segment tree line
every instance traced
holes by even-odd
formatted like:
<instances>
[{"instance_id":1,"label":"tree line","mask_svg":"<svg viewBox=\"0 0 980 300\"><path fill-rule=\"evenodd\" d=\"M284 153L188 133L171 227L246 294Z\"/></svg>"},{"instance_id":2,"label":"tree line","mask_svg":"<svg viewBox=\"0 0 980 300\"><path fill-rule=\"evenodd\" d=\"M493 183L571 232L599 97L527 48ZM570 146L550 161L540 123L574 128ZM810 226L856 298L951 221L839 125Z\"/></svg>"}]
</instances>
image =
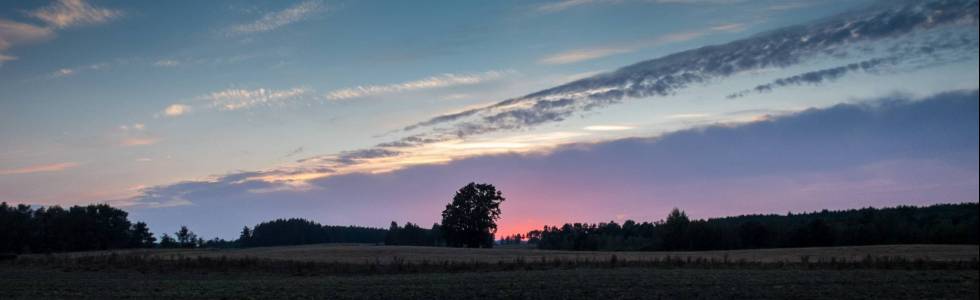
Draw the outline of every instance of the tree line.
<instances>
[{"instance_id":1,"label":"tree line","mask_svg":"<svg viewBox=\"0 0 980 300\"><path fill-rule=\"evenodd\" d=\"M9 206L5 203L0 204L0 253L36 253L157 247L162 248L220 248L276 246L328 243L368 243L394 245L473 247L493 247L496 221L500 216L500 204L504 199L501 192L489 184L469 183L457 191L442 213L442 221L427 229L410 222L401 227L393 221L388 229L353 226L331 226L300 218L278 219L257 224L252 227L244 226L237 240L227 240L216 238L206 240L196 234L186 226L182 226L172 234L163 232L158 242L144 222L131 223L125 211L105 204L71 207L65 210L59 206L43 207L35 209L27 205Z\"/></svg>"},{"instance_id":2,"label":"tree line","mask_svg":"<svg viewBox=\"0 0 980 300\"><path fill-rule=\"evenodd\" d=\"M401 226L393 221L387 230L383 229L351 226L324 226L310 220L294 218L290 219L279 219L258 224L253 228L243 227L239 239L232 244L242 247L293 245L324 243L382 243L389 245L476 247L488 248L494 245L494 236L497 228L496 221L501 216L500 203L505 200L501 192L490 184L479 184L471 182L457 191L442 213L442 222L434 224L428 229L409 222Z\"/></svg>"},{"instance_id":3,"label":"tree line","mask_svg":"<svg viewBox=\"0 0 980 300\"><path fill-rule=\"evenodd\" d=\"M692 220L682 211L675 209L662 221L638 223L629 219L621 225L613 221L599 224L575 223L565 224L560 227L547 225L543 229L529 232L524 236L528 243L536 244L539 249L639 251L712 250L760 248L869 245L880 244L978 244L978 203L942 204L924 207L902 206L881 209L869 208L781 215L748 215L700 220Z\"/></svg>"},{"instance_id":4,"label":"tree line","mask_svg":"<svg viewBox=\"0 0 980 300\"><path fill-rule=\"evenodd\" d=\"M128 219L128 213L120 209L104 204L81 206L73 206L67 209L57 206L43 207L35 209L26 205L11 206L4 202L0 204L0 253L37 253L154 247L156 241L146 224L142 222L131 223Z\"/></svg>"},{"instance_id":5,"label":"tree line","mask_svg":"<svg viewBox=\"0 0 980 300\"><path fill-rule=\"evenodd\" d=\"M311 244L322 243L383 243L388 233L385 229L354 226L325 226L313 221L297 218L279 219L258 224L254 228L244 227L235 243L238 247L249 247L272 246Z\"/></svg>"},{"instance_id":6,"label":"tree line","mask_svg":"<svg viewBox=\"0 0 980 300\"><path fill-rule=\"evenodd\" d=\"M948 244L978 244L978 203L943 204L924 207L902 206L882 209L868 208L781 215L748 215L701 220L689 218L682 210L674 209L664 220L638 223L629 219L623 223L571 223L504 237L499 241L494 241L503 195L494 185L470 183L458 190L442 212L442 221L427 229L407 221L402 227L394 221L387 229L366 227L322 225L314 221L296 218L272 220L243 228L237 240L216 239L204 240L184 225L172 234L163 233L158 242L145 223L129 221L126 211L103 204L63 208L56 206L35 208L25 205L11 206L0 202L0 253L35 253L158 247L163 248L217 248L279 246L324 243L361 243L424 246L475 247L490 248L496 243L509 244L531 243L541 249L658 251L665 250L711 250L757 248L931 243Z\"/></svg>"}]
</instances>

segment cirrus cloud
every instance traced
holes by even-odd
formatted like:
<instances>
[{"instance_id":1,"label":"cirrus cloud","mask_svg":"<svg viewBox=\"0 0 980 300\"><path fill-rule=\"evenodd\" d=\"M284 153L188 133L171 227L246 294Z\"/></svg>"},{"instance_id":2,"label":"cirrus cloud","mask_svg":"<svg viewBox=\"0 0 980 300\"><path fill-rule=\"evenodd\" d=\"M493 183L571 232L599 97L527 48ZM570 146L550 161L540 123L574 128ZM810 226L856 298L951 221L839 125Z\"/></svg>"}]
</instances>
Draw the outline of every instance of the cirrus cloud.
<instances>
[{"instance_id":1,"label":"cirrus cloud","mask_svg":"<svg viewBox=\"0 0 980 300\"><path fill-rule=\"evenodd\" d=\"M326 98L330 100L345 100L393 93L404 92L427 89L440 88L462 85L472 85L501 78L506 75L515 72L511 71L500 71L492 70L481 73L467 73L461 74L447 73L416 80L399 83L384 85L370 85L339 89L331 91L326 94Z\"/></svg>"},{"instance_id":2,"label":"cirrus cloud","mask_svg":"<svg viewBox=\"0 0 980 300\"><path fill-rule=\"evenodd\" d=\"M92 6L82 0L59 0L51 5L28 12L28 15L44 22L56 28L66 28L76 26L104 23L119 17L124 13L118 10L109 9Z\"/></svg>"},{"instance_id":3,"label":"cirrus cloud","mask_svg":"<svg viewBox=\"0 0 980 300\"><path fill-rule=\"evenodd\" d=\"M16 175L37 173L50 172L58 172L77 167L80 163L72 162L62 162L58 163L35 165L29 166L16 168L12 168L0 169L0 175Z\"/></svg>"},{"instance_id":4,"label":"cirrus cloud","mask_svg":"<svg viewBox=\"0 0 980 300\"><path fill-rule=\"evenodd\" d=\"M92 6L82 0L60 0L46 6L25 13L29 17L42 21L47 26L41 26L5 19L0 19L0 66L6 61L16 60L18 57L3 53L11 48L20 45L38 42L49 39L54 38L56 30L61 30L79 26L106 23L123 15L123 11Z\"/></svg>"},{"instance_id":5,"label":"cirrus cloud","mask_svg":"<svg viewBox=\"0 0 980 300\"><path fill-rule=\"evenodd\" d=\"M327 9L320 1L305 1L289 7L283 10L266 13L260 18L251 22L235 25L229 28L229 34L236 35L266 32L274 30L287 25L307 19L316 13Z\"/></svg>"}]
</instances>

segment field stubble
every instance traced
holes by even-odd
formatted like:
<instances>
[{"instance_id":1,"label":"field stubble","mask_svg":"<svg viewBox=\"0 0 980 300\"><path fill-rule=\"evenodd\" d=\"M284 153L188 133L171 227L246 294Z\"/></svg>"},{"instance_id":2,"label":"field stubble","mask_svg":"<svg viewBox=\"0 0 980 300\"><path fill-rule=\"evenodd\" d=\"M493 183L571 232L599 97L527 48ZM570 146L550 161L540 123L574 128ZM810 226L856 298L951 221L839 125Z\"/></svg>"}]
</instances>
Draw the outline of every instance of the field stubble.
<instances>
[{"instance_id":1,"label":"field stubble","mask_svg":"<svg viewBox=\"0 0 980 300\"><path fill-rule=\"evenodd\" d=\"M306 246L216 250L144 250L21 256L12 261L0 262L0 299L67 298L394 298L530 298L534 299L601 298L835 298L841 299L882 298L926 299L931 298L977 298L978 283L977 246L910 245L691 252L576 252L521 249L464 249L346 245L312 245Z\"/></svg>"}]
</instances>

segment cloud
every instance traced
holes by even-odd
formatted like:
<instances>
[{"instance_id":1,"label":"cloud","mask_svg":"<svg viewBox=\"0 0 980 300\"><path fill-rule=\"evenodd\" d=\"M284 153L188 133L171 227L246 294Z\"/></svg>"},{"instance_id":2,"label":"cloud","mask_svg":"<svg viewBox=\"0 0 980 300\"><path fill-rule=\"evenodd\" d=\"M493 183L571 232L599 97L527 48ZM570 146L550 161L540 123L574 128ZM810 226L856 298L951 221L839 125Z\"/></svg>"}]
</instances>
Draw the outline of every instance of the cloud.
<instances>
[{"instance_id":1,"label":"cloud","mask_svg":"<svg viewBox=\"0 0 980 300\"><path fill-rule=\"evenodd\" d=\"M710 28L710 29L714 31L737 32L743 31L747 28L748 24L744 23L726 23L728 24L723 24L714 26Z\"/></svg>"},{"instance_id":2,"label":"cloud","mask_svg":"<svg viewBox=\"0 0 980 300\"><path fill-rule=\"evenodd\" d=\"M257 33L268 32L290 24L304 20L321 11L326 10L320 1L304 1L280 11L270 12L265 14L259 19L249 23L234 25L229 29L229 33L235 35Z\"/></svg>"},{"instance_id":3,"label":"cloud","mask_svg":"<svg viewBox=\"0 0 980 300\"><path fill-rule=\"evenodd\" d=\"M5 54L4 51L19 45L34 43L53 38L56 30L79 26L104 23L117 18L123 15L122 11L102 8L92 6L81 0L60 0L52 4L26 13L27 16L44 22L46 26L39 26L0 18L0 66L6 61L17 60L16 56Z\"/></svg>"},{"instance_id":4,"label":"cloud","mask_svg":"<svg viewBox=\"0 0 980 300\"><path fill-rule=\"evenodd\" d=\"M165 108L162 114L168 117L177 117L195 110L209 110L229 111L244 110L264 106L270 106L283 105L293 100L302 99L310 95L312 92L309 88L295 87L288 89L268 89L264 88L252 89L227 89L213 92L195 97L184 103L175 103Z\"/></svg>"},{"instance_id":5,"label":"cloud","mask_svg":"<svg viewBox=\"0 0 980 300\"><path fill-rule=\"evenodd\" d=\"M0 169L0 175L16 175L37 173L48 172L58 172L73 168L79 166L79 164L74 162L63 162L61 163L46 164L40 165L36 165L18 168Z\"/></svg>"},{"instance_id":6,"label":"cloud","mask_svg":"<svg viewBox=\"0 0 980 300\"><path fill-rule=\"evenodd\" d=\"M49 79L53 79L77 75L82 72L100 70L104 69L110 64L104 63L97 63L84 66L69 68L62 68L50 73L48 76Z\"/></svg>"},{"instance_id":7,"label":"cloud","mask_svg":"<svg viewBox=\"0 0 980 300\"><path fill-rule=\"evenodd\" d=\"M281 104L282 102L297 98L308 94L310 90L300 87L284 90L277 90L260 88L252 90L244 89L228 89L211 93L197 98L202 99L210 102L210 106L218 109L227 111L245 109L251 108L257 106L264 106Z\"/></svg>"},{"instance_id":8,"label":"cloud","mask_svg":"<svg viewBox=\"0 0 980 300\"><path fill-rule=\"evenodd\" d=\"M3 52L18 45L33 43L45 40L53 37L54 33L51 29L23 23L2 19L0 19L0 65L7 61L16 60L18 57L4 54Z\"/></svg>"},{"instance_id":9,"label":"cloud","mask_svg":"<svg viewBox=\"0 0 980 300\"><path fill-rule=\"evenodd\" d=\"M134 203L162 203L179 200L195 204L194 210L168 209L142 209L133 212L154 225L176 226L173 215L186 216L180 220L194 220L196 228L211 230L217 235L234 235L242 224L250 224L278 216L307 217L337 224L382 225L392 220L435 221L439 211L457 187L470 181L492 182L508 195L502 227L512 231L520 219L535 218L550 222L607 220L627 209L636 218L651 219L660 217L671 207L681 207L698 215L798 211L818 208L968 201L977 197L978 163L978 91L941 94L918 100L895 97L854 104L843 104L824 109L813 109L739 125L716 125L668 133L660 136L561 146L546 153L485 155L438 164L424 164L384 173L347 173L305 180L309 189L288 189L281 183L260 180L266 172L233 173L204 180L147 188ZM228 211L239 219L215 221L205 216L207 211ZM383 156L388 154L360 152L355 157ZM507 142L508 146L520 147L521 140ZM479 142L462 148L485 146Z\"/></svg>"},{"instance_id":10,"label":"cloud","mask_svg":"<svg viewBox=\"0 0 980 300\"><path fill-rule=\"evenodd\" d=\"M125 124L118 127L118 131L113 138L119 140L118 145L126 147L146 146L156 144L161 141L161 138L154 136L148 132L145 124L141 123L134 123L130 124ZM149 161L147 160L137 160L140 161Z\"/></svg>"},{"instance_id":11,"label":"cloud","mask_svg":"<svg viewBox=\"0 0 980 300\"><path fill-rule=\"evenodd\" d=\"M537 11L544 13L554 13L582 6L606 4L618 4L630 2L640 2L662 4L729 4L733 3L744 2L744 0L636 0L632 1L626 0L564 0L543 4L537 7Z\"/></svg>"},{"instance_id":12,"label":"cloud","mask_svg":"<svg viewBox=\"0 0 980 300\"><path fill-rule=\"evenodd\" d=\"M812 6L816 2L807 2L801 1L799 2L793 2L773 4L767 7L766 9L772 11L777 11L792 10Z\"/></svg>"},{"instance_id":13,"label":"cloud","mask_svg":"<svg viewBox=\"0 0 980 300\"><path fill-rule=\"evenodd\" d=\"M859 72L870 74L877 74L889 71L897 71L898 68L913 69L932 67L967 60L975 56L976 51L980 50L976 37L976 33L961 32L922 37L920 43L892 47L889 55L865 60L829 68L814 70L787 77L779 78L767 83L758 85L753 88L730 94L725 98L731 99L743 97L753 93L766 93L778 88L805 85L818 85L836 80L852 73Z\"/></svg>"},{"instance_id":14,"label":"cloud","mask_svg":"<svg viewBox=\"0 0 980 300\"><path fill-rule=\"evenodd\" d=\"M191 107L183 104L172 104L164 109L163 114L168 117L177 117L183 115L191 111Z\"/></svg>"},{"instance_id":15,"label":"cloud","mask_svg":"<svg viewBox=\"0 0 980 300\"><path fill-rule=\"evenodd\" d=\"M359 86L334 90L327 93L326 98L330 100L345 100L387 94L437 88L442 88L461 85L472 85L499 79L514 71L497 71L494 70L481 73L459 74L448 73L429 77L423 79L393 84L383 85L375 85Z\"/></svg>"},{"instance_id":16,"label":"cloud","mask_svg":"<svg viewBox=\"0 0 980 300\"><path fill-rule=\"evenodd\" d=\"M154 66L161 67L175 67L180 65L180 62L176 60L166 59L164 60L159 60L153 63Z\"/></svg>"},{"instance_id":17,"label":"cloud","mask_svg":"<svg viewBox=\"0 0 980 300\"><path fill-rule=\"evenodd\" d=\"M598 3L603 2L608 3L612 3L623 2L621 1L617 1L577 0L564 0L551 3L547 3L542 5L537 8L538 11L543 12L550 13L557 12L580 6Z\"/></svg>"},{"instance_id":18,"label":"cloud","mask_svg":"<svg viewBox=\"0 0 980 300\"><path fill-rule=\"evenodd\" d=\"M833 81L849 73L857 71L863 71L868 72L876 70L884 65L895 65L899 61L893 57L891 58L878 58L831 68L807 72L797 75L777 79L769 83L758 85L754 88L740 91L726 96L729 99L733 99L743 97L753 93L759 93L770 92L774 88L797 85L810 84L816 85L828 81Z\"/></svg>"},{"instance_id":19,"label":"cloud","mask_svg":"<svg viewBox=\"0 0 980 300\"><path fill-rule=\"evenodd\" d=\"M299 147L291 151L282 157L287 158L292 157L296 155L300 154L304 152L304 147L302 146Z\"/></svg>"},{"instance_id":20,"label":"cloud","mask_svg":"<svg viewBox=\"0 0 980 300\"><path fill-rule=\"evenodd\" d=\"M123 15L122 11L95 7L90 5L82 0L60 0L48 6L40 8L36 10L28 12L28 15L44 22L55 28L66 28L83 25L97 24L104 23Z\"/></svg>"},{"instance_id":21,"label":"cloud","mask_svg":"<svg viewBox=\"0 0 980 300\"><path fill-rule=\"evenodd\" d=\"M962 42L947 43L946 51L976 55L977 1L926 1L895 2L890 6L876 6L867 10L847 13L810 24L780 29L724 44L697 48L638 63L609 72L578 80L559 86L478 108L438 116L404 127L408 131L432 128L427 131L410 137L417 140L433 139L438 140L451 134L457 137L530 127L546 123L561 121L573 114L619 103L625 99L668 96L691 85L724 78L747 71L794 66L815 57L832 57L839 59L863 55L869 51L879 51L885 56L900 55L913 59L928 59L936 49L935 42L945 38L952 32L966 39Z\"/></svg>"},{"instance_id":22,"label":"cloud","mask_svg":"<svg viewBox=\"0 0 980 300\"><path fill-rule=\"evenodd\" d=\"M580 49L559 53L547 56L537 61L542 64L566 64L595 59L623 53L628 53L637 50L633 47L607 48Z\"/></svg>"},{"instance_id":23,"label":"cloud","mask_svg":"<svg viewBox=\"0 0 980 300\"><path fill-rule=\"evenodd\" d=\"M142 123L134 123L130 125L129 124L128 128L139 131L145 130L145 125ZM123 125L122 129L127 129L127 125Z\"/></svg>"},{"instance_id":24,"label":"cloud","mask_svg":"<svg viewBox=\"0 0 980 300\"><path fill-rule=\"evenodd\" d=\"M132 137L123 139L120 143L121 146L131 147L138 146L143 146L152 145L157 143L161 140L159 138L149 137Z\"/></svg>"},{"instance_id":25,"label":"cloud","mask_svg":"<svg viewBox=\"0 0 980 300\"><path fill-rule=\"evenodd\" d=\"M631 126L615 125L590 125L592 126L587 126L583 128L584 130L591 131L618 131L631 130L636 128Z\"/></svg>"},{"instance_id":26,"label":"cloud","mask_svg":"<svg viewBox=\"0 0 980 300\"><path fill-rule=\"evenodd\" d=\"M742 23L735 23L731 24L721 25L704 30L690 31L667 34L654 39L631 43L627 45L615 47L602 47L570 50L546 56L538 60L538 63L553 65L568 64L597 59L610 56L638 51L642 49L691 40L703 36L712 32L725 31L734 31L744 29L746 25Z\"/></svg>"}]
</instances>

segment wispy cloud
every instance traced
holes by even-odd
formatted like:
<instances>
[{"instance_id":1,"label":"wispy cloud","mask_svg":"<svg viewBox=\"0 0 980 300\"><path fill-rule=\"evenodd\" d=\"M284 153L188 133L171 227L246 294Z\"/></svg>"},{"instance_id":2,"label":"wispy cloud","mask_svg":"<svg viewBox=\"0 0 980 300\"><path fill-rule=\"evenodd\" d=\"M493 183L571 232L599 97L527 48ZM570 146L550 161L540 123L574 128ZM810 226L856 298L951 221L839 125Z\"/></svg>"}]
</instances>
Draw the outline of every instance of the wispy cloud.
<instances>
[{"instance_id":1,"label":"wispy cloud","mask_svg":"<svg viewBox=\"0 0 980 300\"><path fill-rule=\"evenodd\" d=\"M300 99L311 94L311 90L307 88L297 87L293 88L281 90L260 88L256 89L227 89L213 92L196 97L184 103L178 103L172 104L165 108L161 115L169 117L178 117L195 110L210 110L231 111L248 109L263 106L267 106L282 105L291 100Z\"/></svg>"},{"instance_id":2,"label":"wispy cloud","mask_svg":"<svg viewBox=\"0 0 980 300\"><path fill-rule=\"evenodd\" d=\"M258 106L276 105L288 100L294 99L311 93L309 89L297 87L285 90L277 90L260 88L251 90L245 89L228 89L208 94L199 98L210 102L210 106L222 110L233 110L246 109Z\"/></svg>"},{"instance_id":3,"label":"wispy cloud","mask_svg":"<svg viewBox=\"0 0 980 300\"><path fill-rule=\"evenodd\" d=\"M78 67L64 68L59 69L50 73L48 78L59 78L73 76L86 71L92 71L104 69L109 66L107 63L100 63L96 64L92 64Z\"/></svg>"},{"instance_id":4,"label":"wispy cloud","mask_svg":"<svg viewBox=\"0 0 980 300\"><path fill-rule=\"evenodd\" d=\"M191 111L190 106L182 104L172 104L164 108L163 115L169 117L177 117L185 114Z\"/></svg>"},{"instance_id":5,"label":"wispy cloud","mask_svg":"<svg viewBox=\"0 0 980 300\"><path fill-rule=\"evenodd\" d=\"M38 19L56 28L66 28L76 26L104 23L124 15L121 11L92 6L82 0L59 0L51 5L29 12L28 15Z\"/></svg>"},{"instance_id":6,"label":"wispy cloud","mask_svg":"<svg viewBox=\"0 0 980 300\"><path fill-rule=\"evenodd\" d=\"M146 125L142 123L132 123L118 126L118 134L116 138L118 139L118 146L129 147L153 145L159 143L162 139L148 132Z\"/></svg>"},{"instance_id":7,"label":"wispy cloud","mask_svg":"<svg viewBox=\"0 0 980 300\"><path fill-rule=\"evenodd\" d=\"M685 113L681 114L672 114L667 116L667 118L676 119L691 119L706 118L712 116L711 114L703 113Z\"/></svg>"},{"instance_id":8,"label":"wispy cloud","mask_svg":"<svg viewBox=\"0 0 980 300\"><path fill-rule=\"evenodd\" d=\"M620 4L630 2L635 2L659 4L728 4L740 2L744 2L744 0L631 0L562 0L559 1L543 4L537 7L537 11L544 13L553 13L588 5L615 4Z\"/></svg>"},{"instance_id":9,"label":"wispy cloud","mask_svg":"<svg viewBox=\"0 0 980 300\"><path fill-rule=\"evenodd\" d=\"M597 0L562 0L564 1L559 1L545 4L538 6L537 10L541 12L550 13L557 12L580 6L593 4L598 3L618 3L623 1Z\"/></svg>"},{"instance_id":10,"label":"wispy cloud","mask_svg":"<svg viewBox=\"0 0 980 300\"><path fill-rule=\"evenodd\" d=\"M801 2L796 2L780 3L771 5L767 7L767 10L774 11L780 11L797 9L812 6L815 2L807 2L799 1Z\"/></svg>"},{"instance_id":11,"label":"wispy cloud","mask_svg":"<svg viewBox=\"0 0 980 300\"><path fill-rule=\"evenodd\" d=\"M326 8L320 1L305 1L280 11L276 11L267 13L257 20L247 23L232 26L228 31L230 34L235 35L257 33L271 31L284 26L307 19L318 12L326 10Z\"/></svg>"},{"instance_id":12,"label":"wispy cloud","mask_svg":"<svg viewBox=\"0 0 980 300\"><path fill-rule=\"evenodd\" d=\"M59 163L36 165L18 168L0 169L0 175L15 175L36 173L49 172L57 172L62 171L73 168L78 166L80 164L73 162L63 162Z\"/></svg>"},{"instance_id":13,"label":"wispy cloud","mask_svg":"<svg viewBox=\"0 0 980 300\"><path fill-rule=\"evenodd\" d=\"M164 60L159 60L153 63L154 66L161 67L175 67L181 65L180 61L169 59L162 59Z\"/></svg>"},{"instance_id":14,"label":"wispy cloud","mask_svg":"<svg viewBox=\"0 0 980 300\"><path fill-rule=\"evenodd\" d=\"M547 56L539 60L539 63L544 64L566 64L596 59L613 55L627 53L636 51L637 47L621 47L617 48L613 47L602 47L604 48L579 49L563 52Z\"/></svg>"},{"instance_id":15,"label":"wispy cloud","mask_svg":"<svg viewBox=\"0 0 980 300\"><path fill-rule=\"evenodd\" d=\"M5 51L16 46L26 44L42 41L54 36L54 32L50 29L29 24L2 19L0 19L0 66L6 61L14 60L18 57L4 54Z\"/></svg>"},{"instance_id":16,"label":"wispy cloud","mask_svg":"<svg viewBox=\"0 0 980 300\"><path fill-rule=\"evenodd\" d=\"M602 58L615 55L634 52L643 49L692 40L715 32L734 32L744 30L748 25L744 23L731 23L714 26L706 29L700 30L680 32L663 35L654 39L628 43L620 46L607 46L592 48L575 49L546 56L538 60L538 63L553 65L574 63Z\"/></svg>"},{"instance_id":17,"label":"wispy cloud","mask_svg":"<svg viewBox=\"0 0 980 300\"><path fill-rule=\"evenodd\" d=\"M488 81L499 79L514 71L488 71L482 73L460 74L449 73L428 77L423 79L393 84L383 85L375 85L359 86L335 90L331 91L326 94L326 98L330 100L345 100L393 93L406 92L418 90L448 87L462 85L470 85L482 83Z\"/></svg>"},{"instance_id":18,"label":"wispy cloud","mask_svg":"<svg viewBox=\"0 0 980 300\"><path fill-rule=\"evenodd\" d=\"M121 146L131 147L136 146L143 146L152 145L157 143L161 140L159 138L151 137L133 137L131 138L127 138L123 139L120 143Z\"/></svg>"},{"instance_id":19,"label":"wispy cloud","mask_svg":"<svg viewBox=\"0 0 980 300\"><path fill-rule=\"evenodd\" d=\"M11 48L20 45L38 42L56 37L55 30L79 26L105 23L123 15L122 11L103 8L93 6L81 0L60 0L47 6L26 12L26 16L44 22L44 27L0 18L0 66L6 61L15 60L19 57L3 53Z\"/></svg>"},{"instance_id":20,"label":"wispy cloud","mask_svg":"<svg viewBox=\"0 0 980 300\"><path fill-rule=\"evenodd\" d=\"M618 131L631 130L636 128L632 126L618 125L590 125L592 126L587 126L582 129L589 131Z\"/></svg>"},{"instance_id":21,"label":"wispy cloud","mask_svg":"<svg viewBox=\"0 0 980 300\"><path fill-rule=\"evenodd\" d=\"M716 45L680 52L627 66L620 69L482 107L434 117L405 127L406 132L430 127L430 130L406 138L406 142L415 143L531 127L564 120L573 114L619 103L627 98L661 97L670 95L693 84L724 78L744 72L797 65L810 59L829 55L839 59L863 56L872 51L928 60L940 46L945 51L975 55L977 46L976 27L978 17L976 13L977 2L965 0L903 2L890 6L876 6L863 11L851 12L802 26L789 27L720 45ZM951 36L956 37L954 42L945 41Z\"/></svg>"},{"instance_id":22,"label":"wispy cloud","mask_svg":"<svg viewBox=\"0 0 980 300\"><path fill-rule=\"evenodd\" d=\"M132 124L127 124L121 125L120 124L119 129L123 131L142 131L146 129L145 124L141 123L134 123Z\"/></svg>"},{"instance_id":23,"label":"wispy cloud","mask_svg":"<svg viewBox=\"0 0 980 300\"><path fill-rule=\"evenodd\" d=\"M976 57L976 51L980 49L977 42L976 33L951 33L941 35L921 37L921 42L914 44L901 44L891 48L887 56L874 58L829 68L814 70L787 77L779 78L764 84L757 85L753 88L739 91L728 95L728 99L740 98L755 93L767 93L779 88L792 86L811 85L815 86L834 81L852 73L878 74L896 70L901 67L914 69L942 65L967 60Z\"/></svg>"}]
</instances>

